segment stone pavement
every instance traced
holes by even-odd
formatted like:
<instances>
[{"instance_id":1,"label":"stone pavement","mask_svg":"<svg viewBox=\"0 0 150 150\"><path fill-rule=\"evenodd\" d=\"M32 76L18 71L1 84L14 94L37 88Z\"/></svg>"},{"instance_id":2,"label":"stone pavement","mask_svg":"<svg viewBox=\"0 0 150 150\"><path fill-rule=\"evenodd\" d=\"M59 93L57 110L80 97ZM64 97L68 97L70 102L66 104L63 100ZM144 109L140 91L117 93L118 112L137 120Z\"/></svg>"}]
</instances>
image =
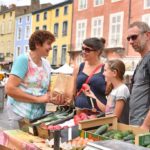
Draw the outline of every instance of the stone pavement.
<instances>
[{"instance_id":1,"label":"stone pavement","mask_svg":"<svg viewBox=\"0 0 150 150\"><path fill-rule=\"evenodd\" d=\"M4 110L0 109L0 129L4 130L8 130L9 128L9 124L7 112L6 105L6 99L4 102L4 109L2 109Z\"/></svg>"}]
</instances>

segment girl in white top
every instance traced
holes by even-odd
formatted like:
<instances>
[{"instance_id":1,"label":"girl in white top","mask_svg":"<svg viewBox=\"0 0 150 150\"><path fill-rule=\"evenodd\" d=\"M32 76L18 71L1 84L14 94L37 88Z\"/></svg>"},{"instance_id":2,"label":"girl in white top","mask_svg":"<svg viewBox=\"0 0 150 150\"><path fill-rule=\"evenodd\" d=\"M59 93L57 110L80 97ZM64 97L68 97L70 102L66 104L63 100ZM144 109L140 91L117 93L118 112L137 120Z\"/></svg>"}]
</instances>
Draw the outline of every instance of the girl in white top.
<instances>
[{"instance_id":1,"label":"girl in white top","mask_svg":"<svg viewBox=\"0 0 150 150\"><path fill-rule=\"evenodd\" d=\"M117 60L110 60L107 62L106 63L104 69L104 73L103 73L105 77L106 82L111 83L113 88L107 97L107 102L106 106L100 102L92 92L88 90L86 91L84 91L86 95L91 97L95 99L96 99L97 104L101 110L105 112L107 114L105 115L112 114L116 115L119 121L120 122L128 124L128 102L130 94L129 91L128 87L124 84L123 78L125 71L125 67L124 63L120 60L116 59Z\"/></svg>"}]
</instances>

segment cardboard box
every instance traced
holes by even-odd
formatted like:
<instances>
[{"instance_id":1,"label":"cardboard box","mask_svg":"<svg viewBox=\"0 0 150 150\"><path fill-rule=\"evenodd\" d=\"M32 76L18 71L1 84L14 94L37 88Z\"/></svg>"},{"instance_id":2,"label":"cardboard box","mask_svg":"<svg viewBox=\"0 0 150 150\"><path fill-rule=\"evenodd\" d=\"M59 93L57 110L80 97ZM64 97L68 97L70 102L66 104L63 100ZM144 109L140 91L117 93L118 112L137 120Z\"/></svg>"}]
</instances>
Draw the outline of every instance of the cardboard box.
<instances>
[{"instance_id":1,"label":"cardboard box","mask_svg":"<svg viewBox=\"0 0 150 150\"><path fill-rule=\"evenodd\" d=\"M107 130L113 129L123 131L131 130L134 133L135 137L135 144L137 144L138 145L143 143L139 142L140 138L139 140L139 137L146 135L144 134L149 132L148 130L144 130L140 128L138 127L140 126L133 126L120 123L117 122L117 117L112 115L113 116L102 117L97 119L87 120L86 121L82 121L79 123L80 135L81 136L85 138L89 138L94 140L96 141L100 140L104 140L109 139L109 138L99 135L97 135L92 132L96 131L92 128L98 128L100 125L109 124L109 129ZM142 136L139 136L140 135Z\"/></svg>"}]
</instances>

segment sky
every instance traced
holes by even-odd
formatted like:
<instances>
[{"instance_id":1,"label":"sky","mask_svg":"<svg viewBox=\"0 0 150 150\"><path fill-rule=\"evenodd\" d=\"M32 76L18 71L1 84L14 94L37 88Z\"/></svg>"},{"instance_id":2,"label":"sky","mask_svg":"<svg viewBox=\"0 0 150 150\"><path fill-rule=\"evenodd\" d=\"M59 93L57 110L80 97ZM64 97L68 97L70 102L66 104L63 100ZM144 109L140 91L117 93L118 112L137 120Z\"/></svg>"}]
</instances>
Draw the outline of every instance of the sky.
<instances>
[{"instance_id":1,"label":"sky","mask_svg":"<svg viewBox=\"0 0 150 150\"><path fill-rule=\"evenodd\" d=\"M13 3L14 4L18 5L16 6L30 5L31 4L31 0L0 0L0 5L7 5L8 6ZM41 5L42 4L50 2L50 3L55 4L65 1L66 0L40 0Z\"/></svg>"}]
</instances>

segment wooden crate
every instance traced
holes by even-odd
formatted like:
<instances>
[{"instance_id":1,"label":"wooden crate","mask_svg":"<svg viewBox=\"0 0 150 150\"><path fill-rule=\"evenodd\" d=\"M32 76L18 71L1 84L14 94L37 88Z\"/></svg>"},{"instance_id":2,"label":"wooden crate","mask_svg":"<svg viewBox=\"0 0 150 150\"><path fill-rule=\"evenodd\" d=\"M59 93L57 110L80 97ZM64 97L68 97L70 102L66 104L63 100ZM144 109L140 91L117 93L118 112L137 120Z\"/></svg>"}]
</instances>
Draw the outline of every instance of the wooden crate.
<instances>
[{"instance_id":1,"label":"wooden crate","mask_svg":"<svg viewBox=\"0 0 150 150\"><path fill-rule=\"evenodd\" d=\"M150 131L146 130L144 130L140 128L138 127L140 126L133 126L120 123L117 122L117 117L112 115L111 116L103 117L90 120L81 121L79 124L79 129L81 130L80 132L80 136L90 138L96 141L99 140L104 140L108 139L104 137L103 136L94 134L93 131L95 131L91 128L98 128L100 125L109 124L109 129L113 129L123 131L131 130L134 133L135 137L135 144L139 145L140 144L139 139L139 137L143 136Z\"/></svg>"}]
</instances>

